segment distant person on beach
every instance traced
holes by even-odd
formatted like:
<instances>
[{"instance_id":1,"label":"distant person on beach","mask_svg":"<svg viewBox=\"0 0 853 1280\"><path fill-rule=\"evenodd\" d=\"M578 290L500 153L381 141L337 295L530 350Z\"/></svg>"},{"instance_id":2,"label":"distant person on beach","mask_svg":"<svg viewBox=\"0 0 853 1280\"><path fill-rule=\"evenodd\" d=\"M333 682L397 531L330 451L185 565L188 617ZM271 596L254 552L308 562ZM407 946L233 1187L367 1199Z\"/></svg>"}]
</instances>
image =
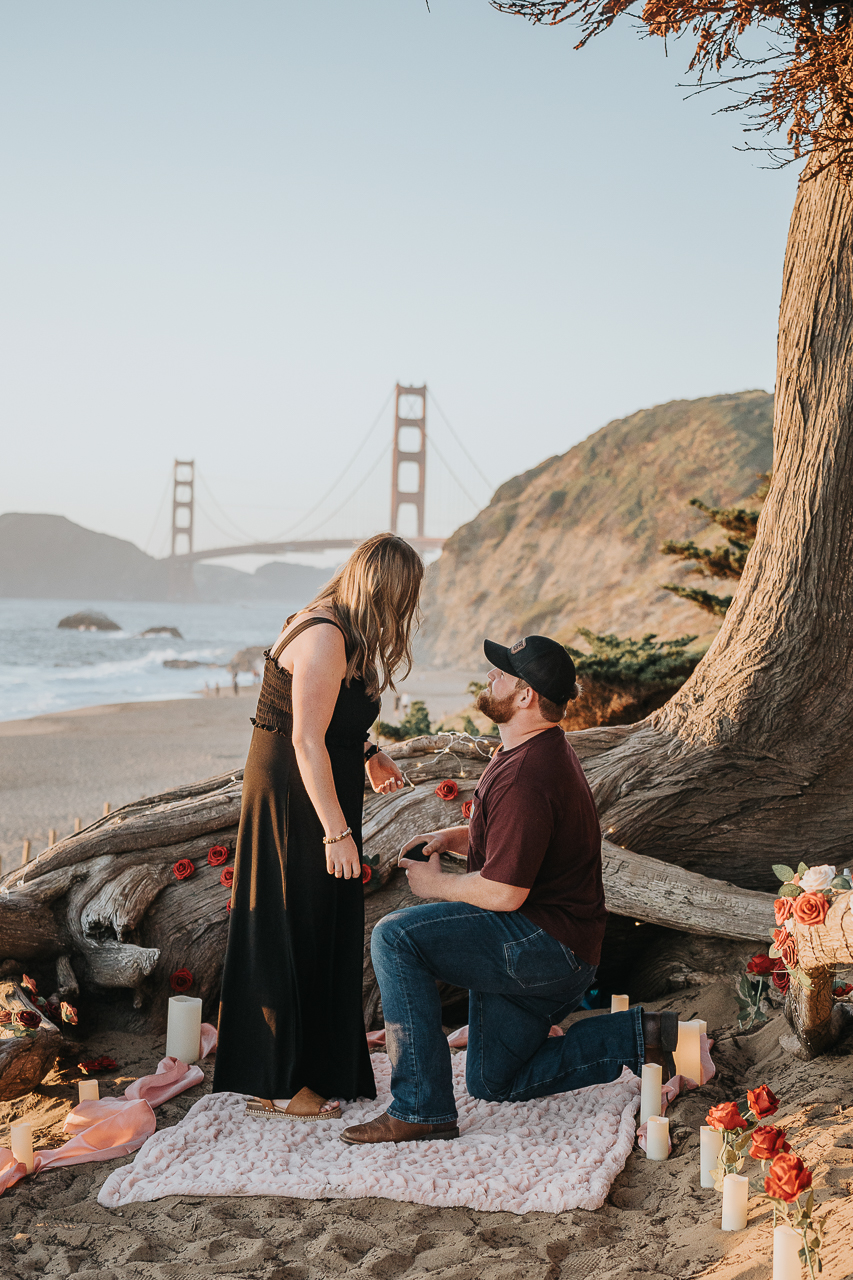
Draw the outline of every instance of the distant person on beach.
<instances>
[{"instance_id":1,"label":"distant person on beach","mask_svg":"<svg viewBox=\"0 0 853 1280\"><path fill-rule=\"evenodd\" d=\"M442 1031L437 979L470 990L466 1087L472 1096L491 1101L524 1101L617 1079L625 1065L639 1074L644 1060L661 1061L677 1040L677 1014L643 1014L640 1009L579 1021L563 1037L550 1037L550 1029L579 1006L599 963L606 918L601 859L601 834L594 801L579 762L559 724L579 690L573 662L563 646L548 637L529 636L508 647L486 640L484 650L493 667L476 705L498 725L502 742L476 786L470 824L420 835L404 845L399 858L415 896L440 900L390 913L373 929L372 959L380 987L391 1070L391 1107L375 1120L346 1129L341 1136L351 1145L456 1138L458 1134L449 1045ZM438 855L445 851L467 854L468 875L443 873ZM424 841L428 862L406 859L406 852Z\"/></svg>"},{"instance_id":2,"label":"distant person on beach","mask_svg":"<svg viewBox=\"0 0 853 1280\"><path fill-rule=\"evenodd\" d=\"M364 923L361 832L365 769L374 791L388 794L406 785L397 764L368 740L368 732L380 713L379 695L392 684L397 669L411 670L411 629L417 610L424 565L410 544L393 534L379 534L362 544L310 605L289 619L267 658L244 777L213 1089L253 1095L246 1108L249 1116L322 1121L340 1116L339 1100L377 1096L362 1014Z\"/></svg>"}]
</instances>

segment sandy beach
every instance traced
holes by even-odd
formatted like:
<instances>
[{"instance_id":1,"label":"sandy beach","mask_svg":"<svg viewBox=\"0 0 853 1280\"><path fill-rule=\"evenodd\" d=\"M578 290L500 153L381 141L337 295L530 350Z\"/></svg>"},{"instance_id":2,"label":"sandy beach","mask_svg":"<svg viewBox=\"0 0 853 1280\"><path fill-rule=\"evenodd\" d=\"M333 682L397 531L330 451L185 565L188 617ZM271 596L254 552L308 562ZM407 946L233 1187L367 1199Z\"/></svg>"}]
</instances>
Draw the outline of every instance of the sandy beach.
<instances>
[{"instance_id":1,"label":"sandy beach","mask_svg":"<svg viewBox=\"0 0 853 1280\"><path fill-rule=\"evenodd\" d=\"M101 815L105 801L114 808L144 796L243 767L251 737L258 687L241 687L238 697L225 685L219 696L101 705L0 723L0 854L4 873L19 865L23 840L31 840L31 857L47 847L49 831L55 829L59 838L73 831L76 818L85 826ZM424 699L434 724L455 713L470 700L465 688L470 680L482 677L482 672L416 669L399 689L413 700ZM383 698L383 718L395 719L393 694Z\"/></svg>"},{"instance_id":2,"label":"sandy beach","mask_svg":"<svg viewBox=\"0 0 853 1280\"><path fill-rule=\"evenodd\" d=\"M849 1069L853 1033L822 1058L806 1064L779 1043L791 1031L780 1011L754 1032L737 1032L733 974L683 989L646 1007L678 1009L683 1017L703 1017L716 1041L717 1077L700 1091L680 1097L670 1110L673 1153L666 1163L651 1162L635 1147L600 1211L518 1215L432 1207L383 1199L311 1200L265 1196L243 1198L182 1196L110 1210L96 1203L107 1174L129 1160L78 1165L42 1174L13 1186L0 1200L0 1277L83 1274L97 1280L188 1280L219 1276L264 1280L320 1280L345 1275L361 1280L440 1278L444 1280L649 1280L655 1278L718 1277L722 1280L770 1280L772 1211L754 1194L746 1232L722 1233L717 1193L700 1190L698 1178L699 1129L710 1105L743 1098L746 1090L766 1082L782 1101L778 1117L795 1149L815 1171L816 1198L826 1223L823 1280L846 1280L852 1273L850 1241L853 1224L853 1107ZM16 865L23 837L39 852L52 825L61 833L98 816L106 799L114 806L159 790L243 766L256 690L214 697L98 707L0 724L0 774L4 778L2 836L7 865ZM130 1081L155 1069L166 1048L161 1039L109 1032L95 1027L34 1092L0 1108L0 1135L16 1117L34 1121L37 1147L60 1145L62 1120L76 1100L77 1061L107 1053L119 1067L101 1081L102 1096L119 1096ZM422 673L412 678L406 691L427 701L434 720L465 704L465 683L477 673ZM157 1110L158 1129L177 1123L210 1087L212 1059L205 1061L205 1081ZM755 948L743 947L742 965Z\"/></svg>"}]
</instances>

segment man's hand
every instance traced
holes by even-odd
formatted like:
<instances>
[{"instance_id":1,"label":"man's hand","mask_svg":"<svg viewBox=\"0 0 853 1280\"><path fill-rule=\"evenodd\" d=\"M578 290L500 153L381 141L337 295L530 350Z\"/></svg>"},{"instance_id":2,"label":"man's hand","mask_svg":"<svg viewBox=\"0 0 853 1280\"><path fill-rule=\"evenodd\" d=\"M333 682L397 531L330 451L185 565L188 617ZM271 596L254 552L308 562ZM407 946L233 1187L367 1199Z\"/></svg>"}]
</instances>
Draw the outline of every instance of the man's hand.
<instances>
[{"instance_id":1,"label":"man's hand","mask_svg":"<svg viewBox=\"0 0 853 1280\"><path fill-rule=\"evenodd\" d=\"M400 854L399 865L405 869L409 887L414 895L421 898L442 898L443 881L450 878L441 872L439 850L430 853L429 862L413 861L405 858L404 852ZM410 848L413 844L422 842L423 837L420 841L412 841L404 848ZM429 844L423 853L430 851Z\"/></svg>"},{"instance_id":2,"label":"man's hand","mask_svg":"<svg viewBox=\"0 0 853 1280\"><path fill-rule=\"evenodd\" d=\"M403 863L407 851L416 846L422 844L426 846L423 851L423 855L430 855L449 851L453 847L445 841L453 829L421 834L411 839L402 846L398 858L398 865L416 865L416 863Z\"/></svg>"}]
</instances>

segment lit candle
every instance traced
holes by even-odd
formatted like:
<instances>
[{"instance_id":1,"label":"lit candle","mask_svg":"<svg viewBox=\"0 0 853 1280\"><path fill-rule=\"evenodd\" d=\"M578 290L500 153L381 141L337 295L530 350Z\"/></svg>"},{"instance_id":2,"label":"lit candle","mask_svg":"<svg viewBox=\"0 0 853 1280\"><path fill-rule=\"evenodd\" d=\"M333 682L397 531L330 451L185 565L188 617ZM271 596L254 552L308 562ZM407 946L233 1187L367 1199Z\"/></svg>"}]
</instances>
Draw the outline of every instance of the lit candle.
<instances>
[{"instance_id":1,"label":"lit candle","mask_svg":"<svg viewBox=\"0 0 853 1280\"><path fill-rule=\"evenodd\" d=\"M197 1061L200 1055L200 1035L202 1008L202 1002L200 998L179 995L169 998L166 1046L166 1056L175 1058L187 1064L191 1064Z\"/></svg>"},{"instance_id":2,"label":"lit candle","mask_svg":"<svg viewBox=\"0 0 853 1280\"><path fill-rule=\"evenodd\" d=\"M782 1223L776 1227L773 1234L773 1265L772 1280L801 1280L802 1272L799 1251L803 1244L802 1236L787 1224Z\"/></svg>"},{"instance_id":3,"label":"lit candle","mask_svg":"<svg viewBox=\"0 0 853 1280\"><path fill-rule=\"evenodd\" d=\"M647 1159L661 1161L667 1159L669 1154L669 1121L667 1117L650 1116L647 1125L646 1152Z\"/></svg>"},{"instance_id":4,"label":"lit candle","mask_svg":"<svg viewBox=\"0 0 853 1280\"><path fill-rule=\"evenodd\" d=\"M78 1082L79 1098L79 1102L83 1102L93 1100L99 1100L99 1085L97 1080L93 1079L82 1079Z\"/></svg>"},{"instance_id":5,"label":"lit candle","mask_svg":"<svg viewBox=\"0 0 853 1280\"><path fill-rule=\"evenodd\" d=\"M24 1121L10 1123L10 1145L12 1153L17 1162L25 1163L28 1174L33 1172L34 1166L32 1131L32 1123Z\"/></svg>"},{"instance_id":6,"label":"lit candle","mask_svg":"<svg viewBox=\"0 0 853 1280\"><path fill-rule=\"evenodd\" d=\"M629 997L625 994L620 995L612 995L611 1000L611 1013L615 1013L629 1010Z\"/></svg>"},{"instance_id":7,"label":"lit candle","mask_svg":"<svg viewBox=\"0 0 853 1280\"><path fill-rule=\"evenodd\" d=\"M647 1063L642 1068L641 1108L640 1113L640 1125L646 1123L650 1117L661 1116L662 1067L658 1064Z\"/></svg>"},{"instance_id":8,"label":"lit candle","mask_svg":"<svg viewBox=\"0 0 853 1280\"><path fill-rule=\"evenodd\" d=\"M739 1231L745 1229L747 1224L748 1192L749 1186L747 1177L735 1174L728 1174L723 1178L722 1231Z\"/></svg>"},{"instance_id":9,"label":"lit candle","mask_svg":"<svg viewBox=\"0 0 853 1280\"><path fill-rule=\"evenodd\" d=\"M694 1081L698 1084L702 1084L700 1028L707 1024L697 1021L679 1022L678 1041L674 1056L676 1073Z\"/></svg>"},{"instance_id":10,"label":"lit candle","mask_svg":"<svg viewBox=\"0 0 853 1280\"><path fill-rule=\"evenodd\" d=\"M706 1126L700 1126L700 1183L703 1188L714 1188L715 1184L714 1177L723 1143L723 1136L722 1131Z\"/></svg>"}]
</instances>

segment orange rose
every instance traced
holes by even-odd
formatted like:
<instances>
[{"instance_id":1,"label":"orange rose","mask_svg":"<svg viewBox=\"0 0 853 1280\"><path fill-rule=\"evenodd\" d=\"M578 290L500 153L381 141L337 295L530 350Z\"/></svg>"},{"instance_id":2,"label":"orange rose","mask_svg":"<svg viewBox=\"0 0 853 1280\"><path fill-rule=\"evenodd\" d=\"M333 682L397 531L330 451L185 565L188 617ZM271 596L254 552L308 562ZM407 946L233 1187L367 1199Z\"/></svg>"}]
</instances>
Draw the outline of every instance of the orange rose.
<instances>
[{"instance_id":1,"label":"orange rose","mask_svg":"<svg viewBox=\"0 0 853 1280\"><path fill-rule=\"evenodd\" d=\"M790 1203L796 1200L800 1194L810 1186L812 1181L812 1174L804 1165L801 1159L792 1152L781 1152L773 1160L765 1180L765 1192L769 1197Z\"/></svg>"},{"instance_id":2,"label":"orange rose","mask_svg":"<svg viewBox=\"0 0 853 1280\"><path fill-rule=\"evenodd\" d=\"M748 1128L747 1121L740 1113L737 1106L734 1102L726 1102L713 1107L709 1111L706 1118L706 1124L713 1129L730 1131Z\"/></svg>"},{"instance_id":3,"label":"orange rose","mask_svg":"<svg viewBox=\"0 0 853 1280\"><path fill-rule=\"evenodd\" d=\"M784 929L775 929L773 935L773 945L788 968L796 967L798 954L796 942L792 935Z\"/></svg>"},{"instance_id":4,"label":"orange rose","mask_svg":"<svg viewBox=\"0 0 853 1280\"><path fill-rule=\"evenodd\" d=\"M458 794L458 786L456 782L450 778L439 783L435 790L435 794L444 800L452 800L456 798Z\"/></svg>"},{"instance_id":5,"label":"orange rose","mask_svg":"<svg viewBox=\"0 0 853 1280\"><path fill-rule=\"evenodd\" d=\"M772 1126L761 1126L754 1129L749 1155L761 1161L773 1160L778 1153L790 1151L790 1147L786 1140L786 1131Z\"/></svg>"},{"instance_id":6,"label":"orange rose","mask_svg":"<svg viewBox=\"0 0 853 1280\"><path fill-rule=\"evenodd\" d=\"M756 1091L747 1091L747 1100L750 1111L759 1119L763 1119L776 1113L779 1108L779 1101L769 1088L765 1085L761 1085Z\"/></svg>"},{"instance_id":7,"label":"orange rose","mask_svg":"<svg viewBox=\"0 0 853 1280\"><path fill-rule=\"evenodd\" d=\"M462 817L467 820L470 820L473 808L473 802L470 800L465 800L462 805Z\"/></svg>"},{"instance_id":8,"label":"orange rose","mask_svg":"<svg viewBox=\"0 0 853 1280\"><path fill-rule=\"evenodd\" d=\"M821 893L808 892L793 900L794 905L792 911L793 918L799 923L811 927L822 924L825 919L829 906L828 899Z\"/></svg>"},{"instance_id":9,"label":"orange rose","mask_svg":"<svg viewBox=\"0 0 853 1280\"><path fill-rule=\"evenodd\" d=\"M783 925L786 919L790 917L793 911L793 906L795 899L791 897L777 898L774 902L775 922L777 926Z\"/></svg>"}]
</instances>

